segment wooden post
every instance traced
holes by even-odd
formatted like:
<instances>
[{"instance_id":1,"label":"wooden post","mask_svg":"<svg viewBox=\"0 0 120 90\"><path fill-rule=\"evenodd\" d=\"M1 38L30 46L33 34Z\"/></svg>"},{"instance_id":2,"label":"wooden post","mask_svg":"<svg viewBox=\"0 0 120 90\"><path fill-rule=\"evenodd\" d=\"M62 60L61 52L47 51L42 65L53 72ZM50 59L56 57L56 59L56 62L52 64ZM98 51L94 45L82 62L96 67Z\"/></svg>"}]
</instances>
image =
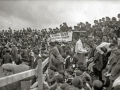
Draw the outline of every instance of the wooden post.
<instances>
[{"instance_id":1,"label":"wooden post","mask_svg":"<svg viewBox=\"0 0 120 90\"><path fill-rule=\"evenodd\" d=\"M42 64L42 60L40 58L38 61L38 90L43 90L43 77Z\"/></svg>"}]
</instances>

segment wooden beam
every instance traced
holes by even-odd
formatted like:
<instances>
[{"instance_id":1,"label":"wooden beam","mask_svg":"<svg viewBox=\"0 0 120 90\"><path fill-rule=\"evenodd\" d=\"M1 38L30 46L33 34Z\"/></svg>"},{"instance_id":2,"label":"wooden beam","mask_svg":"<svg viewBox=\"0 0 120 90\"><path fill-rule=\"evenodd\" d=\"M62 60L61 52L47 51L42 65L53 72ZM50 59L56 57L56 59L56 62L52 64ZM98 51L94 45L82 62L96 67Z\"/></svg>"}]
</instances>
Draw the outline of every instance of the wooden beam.
<instances>
[{"instance_id":1,"label":"wooden beam","mask_svg":"<svg viewBox=\"0 0 120 90\"><path fill-rule=\"evenodd\" d=\"M42 60L38 60L38 90L43 90L43 75L42 64Z\"/></svg>"},{"instance_id":2,"label":"wooden beam","mask_svg":"<svg viewBox=\"0 0 120 90\"><path fill-rule=\"evenodd\" d=\"M17 81L22 80L26 78L28 78L35 75L36 70L34 68L33 70L29 70L24 72L19 73L8 76L1 78L0 79L0 87L10 84Z\"/></svg>"},{"instance_id":3,"label":"wooden beam","mask_svg":"<svg viewBox=\"0 0 120 90\"><path fill-rule=\"evenodd\" d=\"M20 80L24 80L23 79L31 77L35 75L37 71L36 69L31 69L33 70L30 70L19 73L8 76L0 78L0 87L2 87L9 84L13 83ZM47 59L43 61L41 66L43 67L41 68L44 68L48 62L48 57ZM39 75L38 74L38 76L39 76Z\"/></svg>"}]
</instances>

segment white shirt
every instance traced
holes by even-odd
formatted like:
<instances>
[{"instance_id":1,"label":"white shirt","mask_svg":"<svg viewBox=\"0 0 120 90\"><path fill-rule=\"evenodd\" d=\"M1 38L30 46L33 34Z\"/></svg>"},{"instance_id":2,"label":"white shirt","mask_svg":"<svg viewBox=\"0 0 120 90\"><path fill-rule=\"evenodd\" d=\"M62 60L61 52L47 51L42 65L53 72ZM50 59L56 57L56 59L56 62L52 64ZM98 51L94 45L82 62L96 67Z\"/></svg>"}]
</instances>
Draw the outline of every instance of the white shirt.
<instances>
[{"instance_id":1,"label":"white shirt","mask_svg":"<svg viewBox=\"0 0 120 90\"><path fill-rule=\"evenodd\" d=\"M110 51L111 50L109 46L110 46L110 43L104 42L102 42L98 47L97 45L96 50L101 54L105 53L100 49L103 47L104 47L108 50L106 51Z\"/></svg>"},{"instance_id":2,"label":"white shirt","mask_svg":"<svg viewBox=\"0 0 120 90\"><path fill-rule=\"evenodd\" d=\"M120 85L120 75L113 83L113 87L118 86L116 85Z\"/></svg>"},{"instance_id":3,"label":"white shirt","mask_svg":"<svg viewBox=\"0 0 120 90\"><path fill-rule=\"evenodd\" d=\"M75 51L77 53L83 53L87 52L83 47L83 45L80 39L76 42Z\"/></svg>"}]
</instances>

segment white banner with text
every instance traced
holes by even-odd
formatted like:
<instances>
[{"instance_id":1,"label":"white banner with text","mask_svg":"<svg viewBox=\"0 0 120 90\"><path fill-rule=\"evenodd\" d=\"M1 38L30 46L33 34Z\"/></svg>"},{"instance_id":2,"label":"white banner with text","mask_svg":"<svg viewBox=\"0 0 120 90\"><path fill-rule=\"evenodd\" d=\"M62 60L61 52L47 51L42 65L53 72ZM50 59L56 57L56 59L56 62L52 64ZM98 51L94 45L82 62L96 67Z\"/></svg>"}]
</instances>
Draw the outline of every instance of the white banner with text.
<instances>
[{"instance_id":1,"label":"white banner with text","mask_svg":"<svg viewBox=\"0 0 120 90\"><path fill-rule=\"evenodd\" d=\"M72 33L74 32L70 31L72 32L64 32L53 34L50 35L51 41L67 41L65 42L69 41L72 41Z\"/></svg>"}]
</instances>

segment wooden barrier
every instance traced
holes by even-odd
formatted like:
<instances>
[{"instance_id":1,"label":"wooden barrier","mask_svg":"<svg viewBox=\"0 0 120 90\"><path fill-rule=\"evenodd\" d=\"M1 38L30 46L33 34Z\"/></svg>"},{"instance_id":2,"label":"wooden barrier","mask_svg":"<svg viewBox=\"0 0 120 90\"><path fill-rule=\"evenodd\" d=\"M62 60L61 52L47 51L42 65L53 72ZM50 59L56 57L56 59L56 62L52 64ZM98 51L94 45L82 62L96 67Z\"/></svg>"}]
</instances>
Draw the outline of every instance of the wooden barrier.
<instances>
[{"instance_id":1,"label":"wooden barrier","mask_svg":"<svg viewBox=\"0 0 120 90\"><path fill-rule=\"evenodd\" d=\"M0 78L0 87L3 87L4 86L15 82L21 80L31 77L35 75L37 70L36 69L33 69L23 72L15 74L8 76ZM42 65L41 69L42 68L40 71L42 74L42 71L41 70L45 67L48 62L49 57L48 59L47 57L47 59L40 63L43 63L40 65ZM39 74L39 70L38 69L38 74ZM39 69L41 68L37 68ZM39 81L39 83L40 83L40 82Z\"/></svg>"},{"instance_id":2,"label":"wooden barrier","mask_svg":"<svg viewBox=\"0 0 120 90\"><path fill-rule=\"evenodd\" d=\"M19 73L8 76L1 78L0 79L0 87L10 84L23 79L34 76L36 73L36 69L32 69L34 70L30 70L23 72Z\"/></svg>"},{"instance_id":3,"label":"wooden barrier","mask_svg":"<svg viewBox=\"0 0 120 90\"><path fill-rule=\"evenodd\" d=\"M43 90L43 77L42 64L42 60L39 60L38 63L38 71L39 69L38 74L38 90Z\"/></svg>"}]
</instances>

